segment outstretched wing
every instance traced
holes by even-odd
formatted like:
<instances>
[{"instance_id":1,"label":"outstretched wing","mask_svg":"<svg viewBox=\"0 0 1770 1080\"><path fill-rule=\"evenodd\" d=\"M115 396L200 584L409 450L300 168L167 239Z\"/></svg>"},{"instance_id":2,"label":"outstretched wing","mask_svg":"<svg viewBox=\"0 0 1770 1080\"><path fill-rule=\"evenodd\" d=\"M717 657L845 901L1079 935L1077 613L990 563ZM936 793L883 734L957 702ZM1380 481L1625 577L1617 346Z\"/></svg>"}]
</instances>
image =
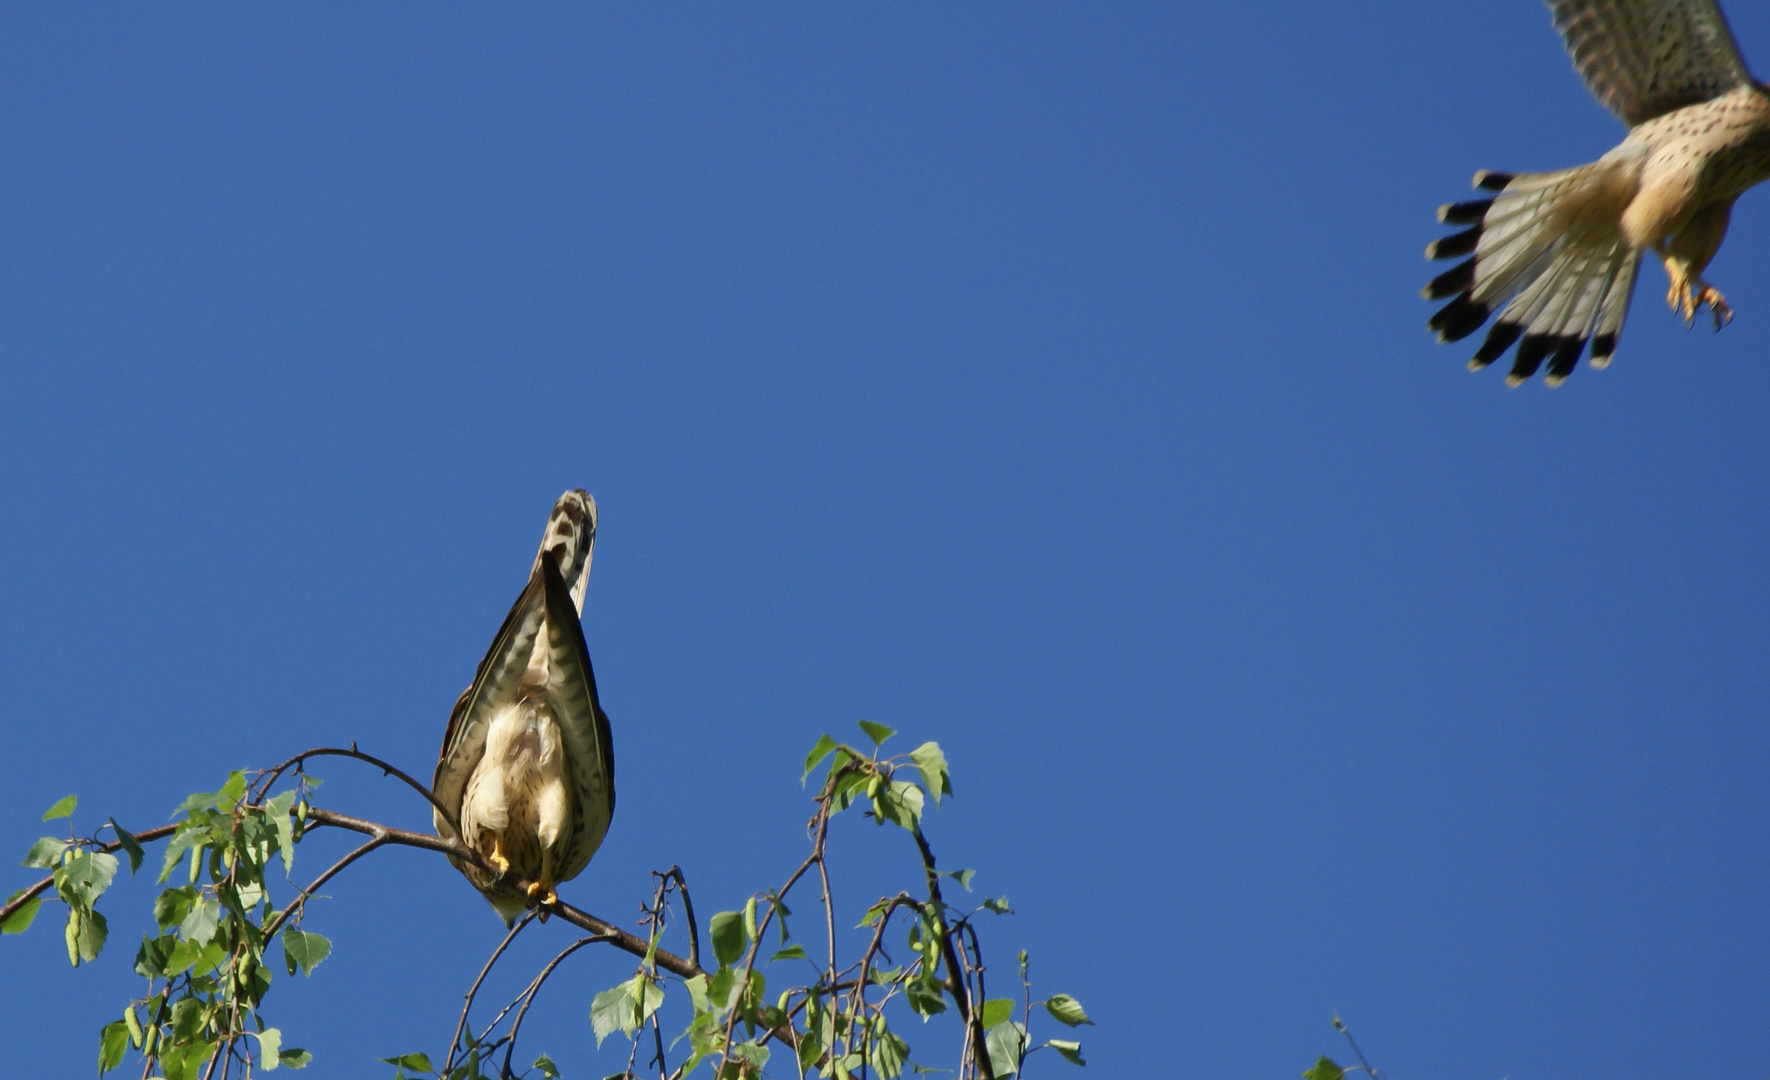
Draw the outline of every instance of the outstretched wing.
<instances>
[{"instance_id":1,"label":"outstretched wing","mask_svg":"<svg viewBox=\"0 0 1770 1080\"><path fill-rule=\"evenodd\" d=\"M542 557L539 572L545 583L548 695L563 736L568 777L576 802L571 839L554 871L557 882L571 879L587 864L606 834L615 804L614 765L610 724L600 705L593 671L574 600L552 558Z\"/></svg>"},{"instance_id":2,"label":"outstretched wing","mask_svg":"<svg viewBox=\"0 0 1770 1080\"><path fill-rule=\"evenodd\" d=\"M1586 84L1601 103L1632 126L1679 108L1714 98L1753 81L1715 0L1547 0L1554 23Z\"/></svg>"},{"instance_id":3,"label":"outstretched wing","mask_svg":"<svg viewBox=\"0 0 1770 1080\"><path fill-rule=\"evenodd\" d=\"M467 782L484 753L490 708L514 699L527 669L547 614L546 581L538 565L528 584L511 609L485 657L479 663L474 680L457 701L447 727L432 786L433 793L442 805L458 813ZM433 819L439 835L450 839L457 835L456 822L445 820L441 812L433 809Z\"/></svg>"}]
</instances>

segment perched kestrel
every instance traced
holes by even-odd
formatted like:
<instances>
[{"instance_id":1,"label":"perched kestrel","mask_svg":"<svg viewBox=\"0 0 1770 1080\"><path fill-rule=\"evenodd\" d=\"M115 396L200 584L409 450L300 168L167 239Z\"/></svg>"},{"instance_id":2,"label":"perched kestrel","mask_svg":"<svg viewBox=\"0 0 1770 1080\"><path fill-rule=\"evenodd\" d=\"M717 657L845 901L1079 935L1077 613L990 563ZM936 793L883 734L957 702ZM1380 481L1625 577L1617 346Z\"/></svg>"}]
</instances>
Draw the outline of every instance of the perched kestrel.
<instances>
[{"instance_id":1,"label":"perched kestrel","mask_svg":"<svg viewBox=\"0 0 1770 1080\"><path fill-rule=\"evenodd\" d=\"M1508 384L1521 384L1547 362L1546 382L1558 386L1574 368L1589 340L1592 366L1602 368L1611 360L1628 308L1641 255L1649 249L1663 261L1670 280L1667 303L1689 321L1706 304L1719 330L1733 315L1721 294L1700 276L1723 240L1735 198L1770 175L1770 88L1753 81L1714 0L1548 0L1553 21L1591 93L1631 128L1622 143L1591 164L1554 172L1514 175L1478 171L1473 183L1498 195L1439 208L1440 221L1472 227L1429 244L1428 259L1474 256L1434 279L1423 292L1428 299L1454 298L1427 323L1443 343L1472 335L1497 308L1501 313L1469 365L1472 370L1487 366L1518 342Z\"/></svg>"},{"instance_id":2,"label":"perched kestrel","mask_svg":"<svg viewBox=\"0 0 1770 1080\"><path fill-rule=\"evenodd\" d=\"M564 493L554 506L528 581L450 717L433 783L433 795L456 816L459 830L439 811L432 811L437 833L478 851L500 871L494 875L461 860L452 860L509 925L529 905L556 902L555 886L579 874L606 836L615 802L610 724L599 704L593 671L579 620L598 519L594 500L581 489ZM531 883L526 893L504 883L510 874Z\"/></svg>"}]
</instances>

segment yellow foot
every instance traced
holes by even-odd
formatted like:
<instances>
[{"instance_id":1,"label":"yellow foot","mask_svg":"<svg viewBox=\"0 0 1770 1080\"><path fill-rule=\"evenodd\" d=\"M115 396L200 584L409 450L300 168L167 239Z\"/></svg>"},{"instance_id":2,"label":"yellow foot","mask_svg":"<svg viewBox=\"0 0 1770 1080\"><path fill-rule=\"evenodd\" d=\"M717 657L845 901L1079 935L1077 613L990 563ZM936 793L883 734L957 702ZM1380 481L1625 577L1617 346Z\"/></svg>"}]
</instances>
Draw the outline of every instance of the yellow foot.
<instances>
[{"instance_id":1,"label":"yellow foot","mask_svg":"<svg viewBox=\"0 0 1770 1080\"><path fill-rule=\"evenodd\" d=\"M496 870L498 877L502 877L508 872L511 864L503 851L502 837L497 837L493 843L493 849L488 856L488 861L492 863Z\"/></svg>"},{"instance_id":2,"label":"yellow foot","mask_svg":"<svg viewBox=\"0 0 1770 1080\"><path fill-rule=\"evenodd\" d=\"M1717 331L1732 321L1733 313L1723 295L1709 283L1689 273L1688 266L1676 258L1667 258L1665 262L1670 282L1667 297L1668 306L1676 313L1681 314L1688 325L1693 323L1696 314L1704 305L1710 309Z\"/></svg>"},{"instance_id":3,"label":"yellow foot","mask_svg":"<svg viewBox=\"0 0 1770 1080\"><path fill-rule=\"evenodd\" d=\"M540 909L540 917L543 922L547 920L549 913L548 909L558 903L556 889L552 884L541 882L533 882L528 887L527 892L530 905Z\"/></svg>"},{"instance_id":4,"label":"yellow foot","mask_svg":"<svg viewBox=\"0 0 1770 1080\"><path fill-rule=\"evenodd\" d=\"M1697 297L1696 306L1708 305L1714 320L1716 332L1732 321L1733 316L1732 310L1720 292L1705 282L1699 282L1702 287Z\"/></svg>"}]
</instances>

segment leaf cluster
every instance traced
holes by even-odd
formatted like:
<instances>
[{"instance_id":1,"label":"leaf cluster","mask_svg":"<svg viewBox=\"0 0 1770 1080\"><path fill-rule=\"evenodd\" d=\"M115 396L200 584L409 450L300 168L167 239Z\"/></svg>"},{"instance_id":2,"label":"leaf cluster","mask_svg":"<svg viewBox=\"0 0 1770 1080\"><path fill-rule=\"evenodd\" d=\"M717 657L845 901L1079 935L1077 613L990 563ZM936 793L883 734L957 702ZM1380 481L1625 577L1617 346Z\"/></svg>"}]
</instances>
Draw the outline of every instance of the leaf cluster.
<instances>
[{"instance_id":1,"label":"leaf cluster","mask_svg":"<svg viewBox=\"0 0 1770 1080\"><path fill-rule=\"evenodd\" d=\"M218 1055L243 1076L284 1066L300 1069L312 1059L306 1050L282 1045L281 1031L265 1023L258 1010L274 976L265 954L273 939L280 937L286 971L308 973L330 953L326 937L297 928L308 894L304 890L280 910L273 901L271 868L279 858L286 877L308 812L307 793L318 782L302 775L292 788L270 798L249 799L246 773L234 772L217 792L193 794L174 810L175 825L150 831L157 837L170 835L157 880L163 887L153 905L155 932L143 936L133 970L146 979L146 990L100 1031L99 1074L119 1066L131 1048L143 1059L143 1074L185 1080L213 1074ZM52 870L53 896L69 908L65 933L70 963L78 965L96 960L108 940L107 922L94 905L112 882L119 864L111 850L122 850L136 874L146 857L142 840L111 820L105 824L116 839L45 837L32 846L23 864ZM5 919L4 931L18 934L29 928L44 898L34 896ZM71 795L52 806L45 819L70 818L78 802Z\"/></svg>"}]
</instances>

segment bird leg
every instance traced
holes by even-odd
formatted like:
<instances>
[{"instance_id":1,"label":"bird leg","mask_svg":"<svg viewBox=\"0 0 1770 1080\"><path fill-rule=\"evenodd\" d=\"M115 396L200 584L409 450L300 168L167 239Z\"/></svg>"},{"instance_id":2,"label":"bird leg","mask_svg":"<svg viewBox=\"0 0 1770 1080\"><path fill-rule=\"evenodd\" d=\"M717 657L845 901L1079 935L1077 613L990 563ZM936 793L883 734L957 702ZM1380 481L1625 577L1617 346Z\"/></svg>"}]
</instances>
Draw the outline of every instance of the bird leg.
<instances>
[{"instance_id":1,"label":"bird leg","mask_svg":"<svg viewBox=\"0 0 1770 1080\"><path fill-rule=\"evenodd\" d=\"M494 833L492 850L487 857L496 869L498 878L502 878L509 870L511 864L503 850L503 838L502 833Z\"/></svg>"},{"instance_id":2,"label":"bird leg","mask_svg":"<svg viewBox=\"0 0 1770 1080\"><path fill-rule=\"evenodd\" d=\"M1717 330L1732 320L1732 310L1720 292L1699 276L1715 256L1724 237L1730 217L1732 199L1701 208L1672 235L1664 236L1654 247L1664 263L1669 279L1668 304L1674 311L1682 314L1688 324L1694 321L1695 313L1705 305L1709 307Z\"/></svg>"},{"instance_id":3,"label":"bird leg","mask_svg":"<svg viewBox=\"0 0 1770 1080\"><path fill-rule=\"evenodd\" d=\"M1675 312L1682 314L1687 324L1693 323L1696 314L1704 305L1709 306L1717 332L1733 319L1732 309L1719 290L1698 276L1688 260L1662 249L1659 253L1664 263L1670 282L1667 297L1668 306Z\"/></svg>"}]
</instances>

